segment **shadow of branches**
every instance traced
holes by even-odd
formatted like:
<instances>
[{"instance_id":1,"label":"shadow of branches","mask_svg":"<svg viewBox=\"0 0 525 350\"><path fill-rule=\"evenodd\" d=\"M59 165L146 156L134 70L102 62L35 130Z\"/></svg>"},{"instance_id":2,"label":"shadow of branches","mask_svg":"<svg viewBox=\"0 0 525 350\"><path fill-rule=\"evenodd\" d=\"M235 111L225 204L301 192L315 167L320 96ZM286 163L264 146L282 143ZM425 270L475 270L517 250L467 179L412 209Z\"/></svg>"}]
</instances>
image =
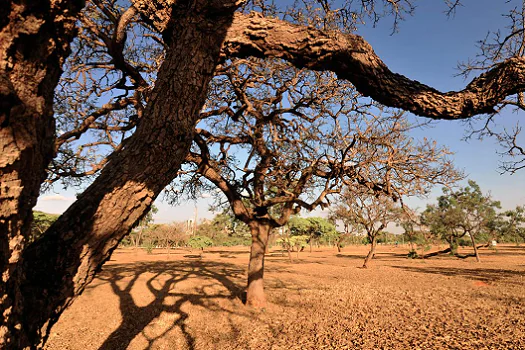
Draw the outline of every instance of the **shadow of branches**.
<instances>
[{"instance_id":1,"label":"shadow of branches","mask_svg":"<svg viewBox=\"0 0 525 350\"><path fill-rule=\"evenodd\" d=\"M517 281L513 281L518 277L523 276L523 271L508 270L502 269L480 268L469 269L463 268L441 267L422 267L400 266L393 266L391 267L401 269L406 271L447 276L458 276L476 281L491 282L499 281L505 279L505 283L513 284L520 283Z\"/></svg>"},{"instance_id":2,"label":"shadow of branches","mask_svg":"<svg viewBox=\"0 0 525 350\"><path fill-rule=\"evenodd\" d=\"M109 335L99 349L104 350L126 349L131 342L137 335L142 334L149 344L147 348L151 349L154 342L172 330L178 327L183 335L187 348L195 349L195 339L189 330L186 321L189 315L181 309L185 303L202 306L209 309L217 308L217 311L223 311L216 302L220 299L231 299L240 298L243 290L239 281L243 280L244 270L232 264L212 262L193 261L189 263L184 261L176 261L170 262L158 261L106 266L98 278L111 286L113 293L118 296L122 320L118 328ZM160 334L153 336L146 335L145 328L164 312L173 315L176 320ZM144 306L137 305L131 293L134 286L139 283L143 283L146 276L145 284L153 300ZM210 282L202 284L192 293L179 291L177 285L192 278L204 279ZM166 298L173 298L176 302L168 303ZM218 291L212 286L221 286Z\"/></svg>"}]
</instances>

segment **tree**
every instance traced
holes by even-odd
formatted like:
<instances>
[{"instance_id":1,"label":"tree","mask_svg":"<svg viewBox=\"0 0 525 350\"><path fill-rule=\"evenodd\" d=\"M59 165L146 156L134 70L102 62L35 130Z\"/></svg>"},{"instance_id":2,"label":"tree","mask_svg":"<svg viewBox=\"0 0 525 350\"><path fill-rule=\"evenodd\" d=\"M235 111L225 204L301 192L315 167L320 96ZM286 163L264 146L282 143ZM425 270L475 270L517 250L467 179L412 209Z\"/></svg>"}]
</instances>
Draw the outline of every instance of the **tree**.
<instances>
[{"instance_id":1,"label":"tree","mask_svg":"<svg viewBox=\"0 0 525 350\"><path fill-rule=\"evenodd\" d=\"M53 157L54 150L53 145L55 126L53 116L53 93L59 79L62 64L70 52L70 43L74 36L76 17L83 5L83 1L62 1L58 0L40 3L0 1L0 120L0 225L0 272L2 279L0 286L0 347L8 346L18 348L38 341L38 339L25 339L19 343L19 337L25 338L24 332L19 325L23 315L23 302L21 298L20 282L24 277L24 272L21 267L23 251L31 239L32 210L36 202L41 184L45 177L46 167Z\"/></svg>"},{"instance_id":2,"label":"tree","mask_svg":"<svg viewBox=\"0 0 525 350\"><path fill-rule=\"evenodd\" d=\"M433 237L432 235L425 225L421 222L421 216L415 211L405 206L402 211L400 211L397 223L403 230L403 237L409 242L410 248L408 255L411 258L426 258L424 251L430 249L430 244ZM423 249L419 255L414 245L415 244Z\"/></svg>"},{"instance_id":3,"label":"tree","mask_svg":"<svg viewBox=\"0 0 525 350\"><path fill-rule=\"evenodd\" d=\"M375 256L375 252L379 236L389 223L395 221L399 214L400 209L391 198L384 195L379 195L365 189L347 189L343 194L337 207L339 212L345 212L345 219L359 231L365 231L370 245L370 249L363 263L363 268L367 268L370 261Z\"/></svg>"},{"instance_id":4,"label":"tree","mask_svg":"<svg viewBox=\"0 0 525 350\"><path fill-rule=\"evenodd\" d=\"M339 238L336 244L339 253L342 249L342 242L345 238L350 237L352 231L353 225L353 219L349 216L345 207L340 205L330 207L330 211L329 218L335 222L342 222L344 229L343 234L339 235Z\"/></svg>"},{"instance_id":5,"label":"tree","mask_svg":"<svg viewBox=\"0 0 525 350\"><path fill-rule=\"evenodd\" d=\"M202 236L192 236L188 241L188 245L192 248L201 250L200 256L202 257L203 251L204 253L204 248L209 247L213 245L213 241L208 237Z\"/></svg>"},{"instance_id":6,"label":"tree","mask_svg":"<svg viewBox=\"0 0 525 350\"><path fill-rule=\"evenodd\" d=\"M515 210L507 210L504 214L507 219L502 225L503 234L512 237L517 245L519 239L525 242L525 206L517 206Z\"/></svg>"},{"instance_id":7,"label":"tree","mask_svg":"<svg viewBox=\"0 0 525 350\"><path fill-rule=\"evenodd\" d=\"M75 20L83 1L56 1L37 4L0 1L0 63L1 94L0 117L0 147L3 151L0 163L1 203L0 214L2 286L0 291L2 303L0 337L2 346L13 348L35 347L47 333L60 314L84 288L121 240L147 212L154 199L176 175L193 139L193 131L217 62L233 56L281 57L299 67L332 71L353 82L358 90L384 104L409 110L417 114L443 119L468 118L473 115L490 112L507 97L523 91L523 57L511 57L500 61L458 93L442 93L390 71L360 36L343 33L354 17L379 14L374 2L363 2L362 10L352 11L350 2L342 9L312 6L295 9L288 21L266 16L268 6L262 2L258 14L249 16L238 11L243 1L136 1L133 6L118 13L111 41L115 52L126 45L125 31L132 15L137 13L162 34L169 48L139 122L124 146L111 155L95 181L37 242L25 248L31 221L31 215L47 165L52 158L55 144L52 110L53 95L64 58L69 54L69 44L75 33ZM411 8L409 1L395 2L386 1L385 9L395 15L396 21ZM32 298L46 294L46 304ZM318 15L311 16L307 11L313 8ZM305 18L312 22L310 27L304 26ZM41 276L55 276L44 281Z\"/></svg>"},{"instance_id":8,"label":"tree","mask_svg":"<svg viewBox=\"0 0 525 350\"><path fill-rule=\"evenodd\" d=\"M187 193L194 195L203 182L210 183L222 191L221 200L226 200L235 216L251 228L252 242L248 274L247 305L263 307L266 301L263 284L264 258L271 231L286 224L291 216L303 209L310 211L318 207L328 207L331 196L339 192L347 184L395 197L403 194L407 187L404 179L410 179L414 188L425 188L424 182L446 182L458 176L447 157L448 151L427 140L417 143L406 134L412 127L402 113L385 110L365 99L358 99L352 86L337 80L333 75L297 69L282 61L265 61L244 59L225 64L212 83L206 108L201 114L206 116L197 127L193 146L187 158L187 164L181 171L180 186L175 184L172 192L175 196ZM305 233L290 236L307 235L311 244L319 234L320 223L309 220Z\"/></svg>"},{"instance_id":9,"label":"tree","mask_svg":"<svg viewBox=\"0 0 525 350\"><path fill-rule=\"evenodd\" d=\"M187 235L186 231L185 224L181 223L172 223L168 225L158 225L153 228L149 234L149 238L154 240L155 243L165 247L167 251L168 259L170 254L170 250L173 244L178 245L186 240Z\"/></svg>"},{"instance_id":10,"label":"tree","mask_svg":"<svg viewBox=\"0 0 525 350\"><path fill-rule=\"evenodd\" d=\"M202 222L197 226L196 235L209 237L213 241L215 245L236 245L249 243L251 238L249 227L244 223L236 218L229 208L219 213L210 221Z\"/></svg>"},{"instance_id":11,"label":"tree","mask_svg":"<svg viewBox=\"0 0 525 350\"><path fill-rule=\"evenodd\" d=\"M315 217L303 218L296 216L291 218L288 224L289 229L292 236L304 235L308 237L307 243L309 243L310 247L310 252L312 252L312 246L314 241L318 241L323 238L329 237L331 238L335 237L337 232L335 227L332 223L325 219L320 217Z\"/></svg>"},{"instance_id":12,"label":"tree","mask_svg":"<svg viewBox=\"0 0 525 350\"><path fill-rule=\"evenodd\" d=\"M429 226L433 233L442 237L449 243L451 253L457 255L457 240L467 235L471 241L476 261L480 261L476 243L476 236L478 236L483 232L490 231L490 226L496 217L496 209L501 207L499 202L493 200L490 195L484 195L479 186L474 181L469 180L468 185L456 191L452 191L447 188L443 189L444 194L438 198L438 205L428 205L423 215L423 222Z\"/></svg>"},{"instance_id":13,"label":"tree","mask_svg":"<svg viewBox=\"0 0 525 350\"><path fill-rule=\"evenodd\" d=\"M137 225L133 231L129 233L129 238L134 247L137 248L139 247L143 240L143 235L145 230L148 230L151 226L153 222L153 215L159 211L155 205L152 205L151 209L145 217L139 221Z\"/></svg>"}]
</instances>

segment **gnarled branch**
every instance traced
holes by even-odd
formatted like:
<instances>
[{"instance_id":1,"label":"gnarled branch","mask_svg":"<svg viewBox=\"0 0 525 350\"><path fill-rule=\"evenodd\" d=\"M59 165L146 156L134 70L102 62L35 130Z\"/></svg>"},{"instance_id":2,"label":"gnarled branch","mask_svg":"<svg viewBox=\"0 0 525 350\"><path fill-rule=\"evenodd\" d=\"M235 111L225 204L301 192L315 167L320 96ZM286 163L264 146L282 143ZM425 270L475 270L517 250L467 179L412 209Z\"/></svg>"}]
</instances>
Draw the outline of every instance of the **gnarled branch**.
<instances>
[{"instance_id":1,"label":"gnarled branch","mask_svg":"<svg viewBox=\"0 0 525 350\"><path fill-rule=\"evenodd\" d=\"M275 57L284 59L301 68L323 71L333 71L341 78L349 80L362 93L387 106L400 108L422 116L438 119L465 119L475 115L494 112L494 108L508 96L525 90L525 58L509 58L473 80L462 91L441 92L433 88L399 74L393 73L375 53L370 44L360 36L320 30L311 27L299 26L274 18L266 18L256 13L249 15L237 13L228 34L223 47L223 58L252 56L259 57Z\"/></svg>"}]
</instances>

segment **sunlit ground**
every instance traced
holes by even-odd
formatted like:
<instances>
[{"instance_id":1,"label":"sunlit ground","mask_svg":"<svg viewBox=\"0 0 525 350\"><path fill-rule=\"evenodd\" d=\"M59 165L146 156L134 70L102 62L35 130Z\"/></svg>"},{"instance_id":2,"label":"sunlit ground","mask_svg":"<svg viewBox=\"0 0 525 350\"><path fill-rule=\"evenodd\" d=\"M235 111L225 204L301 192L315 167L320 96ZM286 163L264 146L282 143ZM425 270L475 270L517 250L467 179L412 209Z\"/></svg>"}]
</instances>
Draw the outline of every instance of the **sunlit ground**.
<instances>
[{"instance_id":1,"label":"sunlit ground","mask_svg":"<svg viewBox=\"0 0 525 350\"><path fill-rule=\"evenodd\" d=\"M64 314L52 332L46 349L259 349L441 349L525 349L525 247L506 245L494 250L480 249L482 263L476 263L474 258L460 259L446 256L424 260L406 259L407 247L378 246L378 253L368 269L359 268L367 251L365 246L346 247L341 254L334 249L325 248L302 252L292 263L276 249L270 252L266 260L265 283L269 306L260 312L246 307L241 303L248 257L248 247L210 249L201 260L197 251L173 250L169 256L159 249L149 256L142 250L117 250L98 277Z\"/></svg>"}]
</instances>

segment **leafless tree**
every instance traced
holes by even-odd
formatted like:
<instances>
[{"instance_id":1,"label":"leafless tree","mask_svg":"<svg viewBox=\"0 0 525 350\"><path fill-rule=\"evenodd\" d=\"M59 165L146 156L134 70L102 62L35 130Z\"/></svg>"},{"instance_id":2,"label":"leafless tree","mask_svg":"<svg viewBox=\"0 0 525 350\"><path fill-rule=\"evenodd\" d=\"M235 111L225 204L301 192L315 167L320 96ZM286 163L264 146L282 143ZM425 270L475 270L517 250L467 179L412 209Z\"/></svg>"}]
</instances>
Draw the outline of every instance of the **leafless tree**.
<instances>
[{"instance_id":1,"label":"leafless tree","mask_svg":"<svg viewBox=\"0 0 525 350\"><path fill-rule=\"evenodd\" d=\"M184 223L173 223L165 225L160 225L153 227L149 235L150 239L153 239L156 243L165 247L167 252L167 256L169 260L169 258L172 245L178 246L182 242L186 241L188 237Z\"/></svg>"},{"instance_id":2,"label":"leafless tree","mask_svg":"<svg viewBox=\"0 0 525 350\"><path fill-rule=\"evenodd\" d=\"M353 188L346 190L340 198L339 204L336 206L336 210L344 217L348 224L356 228L356 230L365 232L370 243L370 249L363 263L363 268L367 268L370 260L374 258L377 244L378 237L388 224L397 220L400 209L399 202L396 204L392 198L384 195L375 193L367 189L359 189Z\"/></svg>"},{"instance_id":3,"label":"leafless tree","mask_svg":"<svg viewBox=\"0 0 525 350\"><path fill-rule=\"evenodd\" d=\"M0 77L1 81L0 128L0 179L2 200L0 204L0 258L3 282L0 287L1 312L0 341L4 348L36 347L62 312L84 289L121 240L146 213L157 196L175 177L193 142L195 129L218 63L234 57L281 58L300 68L333 72L352 83L359 92L384 105L403 109L435 119L466 119L478 114L491 113L507 98L523 91L524 58L518 56L505 59L474 79L461 91L444 93L390 71L363 38L352 33L351 23L343 23L347 19L391 13L397 19L410 12L411 1L347 1L339 8L330 8L327 3L306 1L284 10L266 2L222 1L166 1L137 0L128 8L115 8L116 29L110 35L115 51L128 45L127 27L137 13L150 26L150 30L161 34L166 48L163 61L154 77L154 88L139 96L144 108L135 125L128 130L132 135L115 148L93 182L74 203L36 243L27 246L32 208L36 202L44 174L56 148L53 111L53 96L64 60L69 54L77 17L83 2L52 0L43 4L0 1ZM133 85L127 98L140 89L140 81L127 72L124 91ZM86 172L91 168L77 169L72 168L76 172Z\"/></svg>"},{"instance_id":4,"label":"leafless tree","mask_svg":"<svg viewBox=\"0 0 525 350\"><path fill-rule=\"evenodd\" d=\"M235 216L250 227L252 236L251 256L248 273L247 304L259 307L264 306L265 298L263 286L264 256L271 230L286 224L291 216L302 209L311 210L329 205L331 196L340 192L345 185L397 199L406 194L422 193L435 183L446 183L457 180L460 176L447 158L448 151L427 140L418 143L406 135L411 126L402 113L385 110L366 99L361 99L350 84L339 81L331 74L297 69L282 61L249 59L235 60L219 71L211 86L210 96L202 115L207 117L197 127L193 146L186 159L191 165L183 168L183 188L175 187L174 194L195 193L195 185L201 185L203 178L221 190Z\"/></svg>"}]
</instances>

